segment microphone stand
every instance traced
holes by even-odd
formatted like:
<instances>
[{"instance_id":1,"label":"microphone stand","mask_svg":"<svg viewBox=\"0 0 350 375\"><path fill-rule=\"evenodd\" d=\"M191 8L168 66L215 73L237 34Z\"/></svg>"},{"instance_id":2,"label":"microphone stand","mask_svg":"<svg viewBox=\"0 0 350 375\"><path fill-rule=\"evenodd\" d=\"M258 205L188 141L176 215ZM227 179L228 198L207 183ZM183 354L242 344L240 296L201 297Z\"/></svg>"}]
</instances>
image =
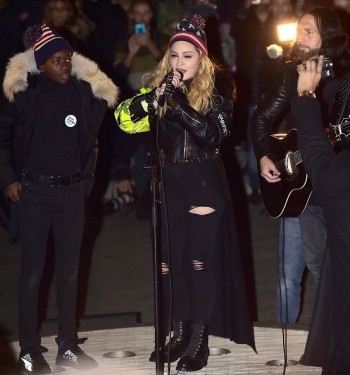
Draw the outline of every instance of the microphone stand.
<instances>
[{"instance_id":1,"label":"microphone stand","mask_svg":"<svg viewBox=\"0 0 350 375\"><path fill-rule=\"evenodd\" d=\"M154 307L155 329L155 342L156 364L156 375L164 375L164 360L162 355L164 342L162 307L162 295L161 280L159 280L159 267L161 260L161 253L160 248L161 244L160 225L160 183L160 168L158 144L158 135L159 115L156 114L153 106L149 105L149 115L152 116L152 111L156 118L156 122L155 126L150 120L150 169L152 200L152 217L151 221L152 229L153 265L154 279Z\"/></svg>"},{"instance_id":2,"label":"microphone stand","mask_svg":"<svg viewBox=\"0 0 350 375\"><path fill-rule=\"evenodd\" d=\"M164 375L164 364L163 351L164 341L162 307L162 279L159 280L159 266L161 262L161 255L160 248L161 244L159 207L161 202L160 195L161 190L160 157L158 146L159 123L160 115L159 110L164 104L166 99L170 97L170 92L172 88L172 83L174 72L169 72L164 79L165 87L163 95L158 100L157 111L152 104L148 102L148 108L149 118L155 118L156 122L150 121L150 169L152 200L152 236L153 256L154 268L153 266L154 276L154 305L155 327L155 342L156 364L156 375ZM179 72L182 81L183 73Z\"/></svg>"}]
</instances>

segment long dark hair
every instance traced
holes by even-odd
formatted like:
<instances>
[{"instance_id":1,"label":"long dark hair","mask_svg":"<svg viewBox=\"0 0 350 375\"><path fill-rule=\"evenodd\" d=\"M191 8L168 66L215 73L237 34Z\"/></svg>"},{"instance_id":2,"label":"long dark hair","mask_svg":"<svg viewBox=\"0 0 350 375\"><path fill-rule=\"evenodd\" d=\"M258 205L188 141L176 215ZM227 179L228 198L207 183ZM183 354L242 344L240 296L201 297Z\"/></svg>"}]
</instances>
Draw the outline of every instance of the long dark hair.
<instances>
[{"instance_id":1,"label":"long dark hair","mask_svg":"<svg viewBox=\"0 0 350 375\"><path fill-rule=\"evenodd\" d=\"M343 29L339 17L332 9L321 6L317 6L305 11L300 15L299 20L306 14L313 16L322 40L322 44L319 52L332 60L336 76L340 76L347 72L350 68L350 51L349 38ZM296 44L294 44L291 55L295 57Z\"/></svg>"}]
</instances>

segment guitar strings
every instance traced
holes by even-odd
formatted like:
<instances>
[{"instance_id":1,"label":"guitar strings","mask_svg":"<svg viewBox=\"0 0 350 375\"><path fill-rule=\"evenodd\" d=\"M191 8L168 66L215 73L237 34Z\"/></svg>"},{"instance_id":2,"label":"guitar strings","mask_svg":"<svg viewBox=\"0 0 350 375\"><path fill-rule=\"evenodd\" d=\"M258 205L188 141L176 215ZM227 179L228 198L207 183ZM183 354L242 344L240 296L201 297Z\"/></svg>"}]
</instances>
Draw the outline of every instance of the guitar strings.
<instances>
[{"instance_id":1,"label":"guitar strings","mask_svg":"<svg viewBox=\"0 0 350 375\"><path fill-rule=\"evenodd\" d=\"M286 159L287 158L283 158L283 159L275 164L276 168L281 172L281 171L280 167L284 167ZM298 164L298 162L301 162L301 157L300 150L297 150L293 152L292 153L291 155L294 157L297 155L298 159L297 158L296 164Z\"/></svg>"}]
</instances>

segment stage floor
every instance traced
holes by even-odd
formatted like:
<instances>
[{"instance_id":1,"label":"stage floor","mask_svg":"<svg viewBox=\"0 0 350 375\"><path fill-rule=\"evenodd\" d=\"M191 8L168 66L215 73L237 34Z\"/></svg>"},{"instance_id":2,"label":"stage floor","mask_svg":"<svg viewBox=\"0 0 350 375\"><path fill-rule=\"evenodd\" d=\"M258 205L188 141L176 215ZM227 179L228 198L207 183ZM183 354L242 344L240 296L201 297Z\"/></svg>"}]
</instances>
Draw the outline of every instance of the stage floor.
<instances>
[{"instance_id":1,"label":"stage floor","mask_svg":"<svg viewBox=\"0 0 350 375\"><path fill-rule=\"evenodd\" d=\"M149 354L153 350L154 340L154 327L135 327L83 332L79 332L79 338L88 338L85 343L81 345L82 349L95 358L99 364L98 368L82 372L77 370L59 367L54 365L57 348L53 337L43 337L42 343L49 351L44 354L54 373L61 373L65 375L77 374L112 375L155 375L155 364L148 361ZM254 327L258 355L247 345L238 345L228 340L210 336L209 345L212 352L220 352L219 348L230 352L220 355L211 355L207 367L194 373L202 375L255 374L283 374L283 366L270 366L265 363L272 360L280 360L283 364L282 330L277 328ZM303 353L308 331L287 329L287 342L288 360L299 360ZM322 374L319 368L296 365L287 367L286 374L295 375ZM119 358L115 358L122 352L133 352L134 356ZM14 351L18 356L18 343L14 341L11 345ZM171 367L171 374L177 374L174 363ZM168 374L167 364L165 364L164 374Z\"/></svg>"}]
</instances>

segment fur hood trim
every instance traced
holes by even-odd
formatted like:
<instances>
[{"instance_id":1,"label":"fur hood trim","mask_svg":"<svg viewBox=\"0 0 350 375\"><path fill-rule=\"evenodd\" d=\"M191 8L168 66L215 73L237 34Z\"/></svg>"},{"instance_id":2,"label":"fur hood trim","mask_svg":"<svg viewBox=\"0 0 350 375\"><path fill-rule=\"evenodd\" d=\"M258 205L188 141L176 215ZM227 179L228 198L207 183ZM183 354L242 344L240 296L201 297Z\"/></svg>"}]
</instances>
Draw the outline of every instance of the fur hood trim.
<instances>
[{"instance_id":1,"label":"fur hood trim","mask_svg":"<svg viewBox=\"0 0 350 375\"><path fill-rule=\"evenodd\" d=\"M118 99L119 89L107 75L100 70L97 64L93 61L76 52L74 52L72 56L72 75L76 77L79 80L84 80L90 84L93 93L96 98L106 100L110 108L115 107ZM4 94L9 101L14 101L14 94L26 90L28 86L28 74L38 75L40 73L36 66L34 55L34 53L30 48L27 51L17 54L10 59L6 69L3 85Z\"/></svg>"}]
</instances>

